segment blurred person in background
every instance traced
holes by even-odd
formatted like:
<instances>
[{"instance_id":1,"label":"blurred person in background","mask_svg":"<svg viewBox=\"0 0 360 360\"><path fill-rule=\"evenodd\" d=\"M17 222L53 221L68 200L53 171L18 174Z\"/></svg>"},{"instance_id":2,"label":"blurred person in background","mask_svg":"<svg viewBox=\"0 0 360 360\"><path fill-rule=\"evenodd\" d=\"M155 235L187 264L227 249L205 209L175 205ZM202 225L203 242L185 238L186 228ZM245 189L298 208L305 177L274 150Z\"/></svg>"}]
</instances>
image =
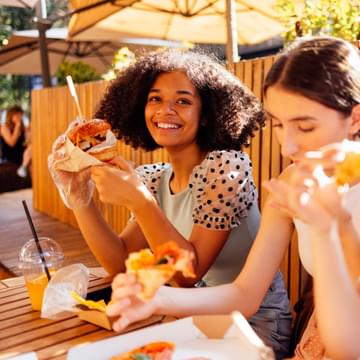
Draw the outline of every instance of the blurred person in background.
<instances>
[{"instance_id":1,"label":"blurred person in background","mask_svg":"<svg viewBox=\"0 0 360 360\"><path fill-rule=\"evenodd\" d=\"M27 166L30 164L31 156L31 150L25 151L30 142L29 141L29 132L26 126L26 121L23 109L19 106L13 106L7 110L0 127L0 193L31 187L31 179L29 175ZM25 157L24 169L21 167Z\"/></svg>"},{"instance_id":2,"label":"blurred person in background","mask_svg":"<svg viewBox=\"0 0 360 360\"><path fill-rule=\"evenodd\" d=\"M19 168L17 170L17 175L24 178L27 177L27 167L30 163L31 159L31 147L27 151L27 147L30 143L30 134L25 126L23 121L24 113L23 109L19 106L16 105L9 108L6 115L5 123L1 125L0 137L2 152L2 158L3 162L7 162L12 164L16 164ZM26 149L26 158L24 155Z\"/></svg>"},{"instance_id":3,"label":"blurred person in background","mask_svg":"<svg viewBox=\"0 0 360 360\"><path fill-rule=\"evenodd\" d=\"M20 166L17 170L17 175L23 178L27 177L29 173L31 177L32 174L32 168L31 164L32 156L31 132L31 125L29 124L25 131L25 143L26 147L23 153L22 160L22 162Z\"/></svg>"}]
</instances>

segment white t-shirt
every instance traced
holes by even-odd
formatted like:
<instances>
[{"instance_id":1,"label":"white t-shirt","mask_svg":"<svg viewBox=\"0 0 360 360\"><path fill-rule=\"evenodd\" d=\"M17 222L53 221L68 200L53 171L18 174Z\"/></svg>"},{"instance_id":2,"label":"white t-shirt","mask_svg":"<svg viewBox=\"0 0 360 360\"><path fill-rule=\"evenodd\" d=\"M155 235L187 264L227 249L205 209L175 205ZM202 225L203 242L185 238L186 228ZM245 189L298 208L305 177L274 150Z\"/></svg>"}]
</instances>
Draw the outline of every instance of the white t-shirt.
<instances>
[{"instance_id":1,"label":"white t-shirt","mask_svg":"<svg viewBox=\"0 0 360 360\"><path fill-rule=\"evenodd\" d=\"M309 230L308 225L304 223L298 219L294 219L295 228L296 228L298 236L298 240L299 254L301 261L306 271L312 276L312 261L311 240L309 234ZM352 219L354 226L358 233L360 233L360 183L359 183L349 189L347 193L344 194L343 203L346 210L352 215Z\"/></svg>"}]
</instances>

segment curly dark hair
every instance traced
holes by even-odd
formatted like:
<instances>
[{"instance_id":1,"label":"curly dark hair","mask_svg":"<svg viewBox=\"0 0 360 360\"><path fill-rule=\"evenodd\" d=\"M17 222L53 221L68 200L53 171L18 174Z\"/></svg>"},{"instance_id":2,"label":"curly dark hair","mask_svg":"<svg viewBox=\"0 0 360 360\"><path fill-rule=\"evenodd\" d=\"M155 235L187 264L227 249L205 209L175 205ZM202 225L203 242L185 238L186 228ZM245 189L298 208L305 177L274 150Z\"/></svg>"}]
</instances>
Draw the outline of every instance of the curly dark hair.
<instances>
[{"instance_id":1,"label":"curly dark hair","mask_svg":"<svg viewBox=\"0 0 360 360\"><path fill-rule=\"evenodd\" d=\"M197 139L200 149L206 151L219 150L240 149L248 144L255 131L264 126L265 118L260 102L251 92L251 91L214 59L207 55L191 51L182 51L172 49L159 52L153 52L143 56L121 73L110 85L95 114L96 118L103 118L110 122L118 137L135 148L139 147L148 151L161 147L152 138L147 128L144 115L144 111L147 100L148 92L154 82L156 77L161 73L179 70L184 72L200 94L202 107L201 118L206 119L206 125L199 128Z\"/></svg>"}]
</instances>

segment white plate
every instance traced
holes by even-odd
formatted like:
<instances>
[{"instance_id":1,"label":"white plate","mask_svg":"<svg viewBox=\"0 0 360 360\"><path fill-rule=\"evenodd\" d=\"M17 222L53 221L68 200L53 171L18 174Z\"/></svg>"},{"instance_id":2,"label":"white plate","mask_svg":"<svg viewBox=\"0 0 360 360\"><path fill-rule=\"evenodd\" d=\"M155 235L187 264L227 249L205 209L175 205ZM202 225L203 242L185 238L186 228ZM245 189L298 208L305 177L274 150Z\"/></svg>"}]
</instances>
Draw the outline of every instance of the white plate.
<instances>
[{"instance_id":1,"label":"white plate","mask_svg":"<svg viewBox=\"0 0 360 360\"><path fill-rule=\"evenodd\" d=\"M214 360L229 360L240 359L253 360L257 359L257 355L253 350L249 350L238 338L212 339L206 339L200 330L192 324L192 320L188 318L172 322L153 326L125 334L113 337L88 344L75 347L69 350L67 360L109 360L113 356L121 354L151 342L162 341L170 341L175 343L176 347L173 360L187 360L196 357L202 357Z\"/></svg>"},{"instance_id":2,"label":"white plate","mask_svg":"<svg viewBox=\"0 0 360 360\"><path fill-rule=\"evenodd\" d=\"M176 350L173 356L173 360L187 360L196 357L200 357L207 358L213 360L223 360L246 359L252 359L254 356L241 346L240 342L236 339L198 339L183 343L176 346Z\"/></svg>"}]
</instances>

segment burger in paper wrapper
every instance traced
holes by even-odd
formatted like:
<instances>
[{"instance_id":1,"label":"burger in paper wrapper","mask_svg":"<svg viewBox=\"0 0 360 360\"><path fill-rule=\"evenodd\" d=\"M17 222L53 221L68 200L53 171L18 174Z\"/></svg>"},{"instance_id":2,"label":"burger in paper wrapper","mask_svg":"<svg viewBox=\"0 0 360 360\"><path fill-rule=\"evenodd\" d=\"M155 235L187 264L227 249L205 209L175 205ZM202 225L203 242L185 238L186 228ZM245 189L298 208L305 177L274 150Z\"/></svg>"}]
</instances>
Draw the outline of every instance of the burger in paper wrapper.
<instances>
[{"instance_id":1,"label":"burger in paper wrapper","mask_svg":"<svg viewBox=\"0 0 360 360\"><path fill-rule=\"evenodd\" d=\"M66 140L59 150L65 155L62 158L55 160L54 166L58 170L63 170L73 172L79 171L91 166L100 164L104 161L111 161L117 154L117 139L111 130L111 126L107 121L100 119L94 119L80 123L69 130L66 134Z\"/></svg>"}]
</instances>

